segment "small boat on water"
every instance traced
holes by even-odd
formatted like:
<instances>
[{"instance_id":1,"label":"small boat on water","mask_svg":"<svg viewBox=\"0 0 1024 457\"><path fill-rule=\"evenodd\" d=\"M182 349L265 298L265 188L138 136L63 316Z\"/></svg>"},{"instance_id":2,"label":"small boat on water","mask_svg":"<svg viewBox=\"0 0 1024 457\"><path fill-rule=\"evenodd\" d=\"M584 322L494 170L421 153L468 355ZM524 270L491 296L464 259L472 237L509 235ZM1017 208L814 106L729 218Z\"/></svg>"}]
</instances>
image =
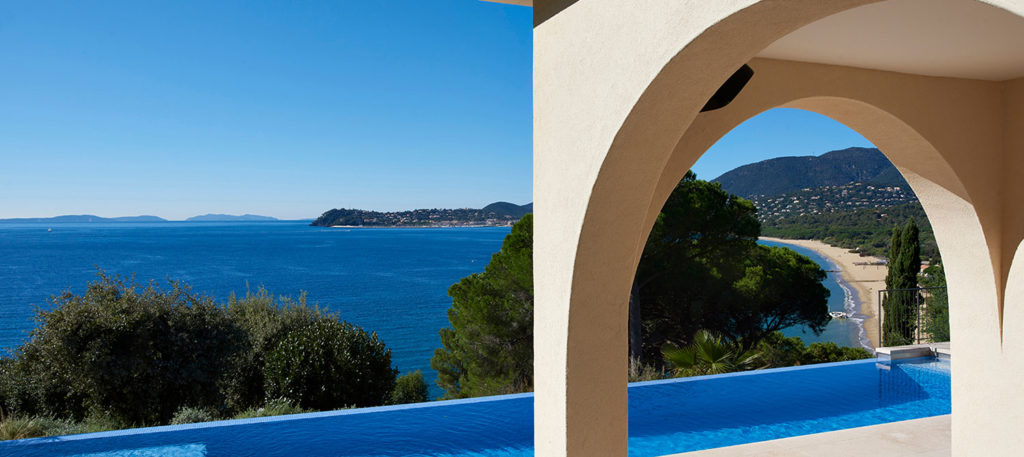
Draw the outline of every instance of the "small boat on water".
<instances>
[{"instance_id":1,"label":"small boat on water","mask_svg":"<svg viewBox=\"0 0 1024 457\"><path fill-rule=\"evenodd\" d=\"M830 318L836 319L847 318L848 314L844 312L840 311L832 311L828 314L832 317Z\"/></svg>"}]
</instances>

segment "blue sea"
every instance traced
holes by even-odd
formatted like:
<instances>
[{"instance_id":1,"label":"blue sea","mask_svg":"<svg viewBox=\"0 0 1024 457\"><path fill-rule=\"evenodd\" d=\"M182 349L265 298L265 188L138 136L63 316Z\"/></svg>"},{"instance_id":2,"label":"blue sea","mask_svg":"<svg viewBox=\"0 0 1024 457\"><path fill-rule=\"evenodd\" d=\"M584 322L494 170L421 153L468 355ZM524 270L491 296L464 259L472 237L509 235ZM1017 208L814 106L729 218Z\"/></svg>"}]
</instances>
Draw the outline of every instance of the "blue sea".
<instances>
[{"instance_id":1,"label":"blue sea","mask_svg":"<svg viewBox=\"0 0 1024 457\"><path fill-rule=\"evenodd\" d=\"M831 341L841 346L861 347L872 349L863 327L865 316L859 311L857 292L844 281L838 271L840 267L815 251L804 247L770 241L760 240L759 244L770 246L780 246L789 248L809 258L819 264L827 273L826 279L823 283L830 292L828 303L829 311L843 311L852 317L844 319L832 319L820 335L815 335L808 329L804 327L792 327L783 331L786 336L799 336L806 343L826 341Z\"/></svg>"},{"instance_id":2,"label":"blue sea","mask_svg":"<svg viewBox=\"0 0 1024 457\"><path fill-rule=\"evenodd\" d=\"M307 222L201 223L0 224L0 347L9 350L22 342L33 327L33 306L49 308L48 297L65 291L82 292L100 268L110 274L135 275L141 283L155 278L166 286L166 278L184 281L198 291L224 301L232 292L241 295L262 285L275 294L295 297L305 291L308 299L339 313L343 319L378 333L392 351L393 364L403 372L422 370L433 388L434 373L428 365L434 349L440 346L438 330L448 325L446 312L451 303L446 290L461 278L482 271L493 253L497 252L510 228L442 228L416 229L362 228L354 229L311 227Z\"/></svg>"},{"instance_id":3,"label":"blue sea","mask_svg":"<svg viewBox=\"0 0 1024 457\"><path fill-rule=\"evenodd\" d=\"M343 319L379 334L392 351L394 365L403 372L423 370L434 395L440 394L432 382L435 376L428 361L439 344L438 329L447 326L448 288L462 277L482 271L493 253L498 251L510 228L357 228L353 229L310 227L306 221L290 222L216 223L0 224L0 350L11 350L22 342L33 327L33 308L49 308L49 298L66 290L81 293L100 268L110 274L135 275L139 281L176 279L190 284L194 290L224 301L232 292L241 295L262 285L277 295L297 296L304 291L309 300L337 312ZM830 340L843 345L858 346L856 319L834 320L820 337L792 328L785 333L803 337L806 342ZM834 310L849 309L851 302L838 277L830 273L826 284L833 293L828 306ZM832 271L835 267L810 250L795 248Z\"/></svg>"}]
</instances>

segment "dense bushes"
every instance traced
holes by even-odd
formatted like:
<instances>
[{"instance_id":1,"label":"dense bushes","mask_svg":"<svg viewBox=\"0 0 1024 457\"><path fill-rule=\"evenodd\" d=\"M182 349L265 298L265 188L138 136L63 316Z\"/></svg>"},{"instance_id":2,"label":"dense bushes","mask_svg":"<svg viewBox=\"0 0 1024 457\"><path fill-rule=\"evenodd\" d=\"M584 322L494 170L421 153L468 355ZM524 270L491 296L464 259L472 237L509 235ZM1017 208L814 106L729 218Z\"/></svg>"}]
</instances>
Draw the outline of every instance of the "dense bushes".
<instances>
[{"instance_id":1,"label":"dense bushes","mask_svg":"<svg viewBox=\"0 0 1024 457\"><path fill-rule=\"evenodd\" d=\"M424 402L428 400L428 388L421 371L417 370L397 378L394 390L390 393L389 404L395 405L400 404Z\"/></svg>"},{"instance_id":2,"label":"dense bushes","mask_svg":"<svg viewBox=\"0 0 1024 457\"><path fill-rule=\"evenodd\" d=\"M296 400L301 407L322 410L349 406L364 407L384 404L395 385L396 371L390 365L390 352L376 335L370 335L358 327L329 318L318 318L311 324L289 332L266 357L265 372L267 394Z\"/></svg>"},{"instance_id":3,"label":"dense bushes","mask_svg":"<svg viewBox=\"0 0 1024 457\"><path fill-rule=\"evenodd\" d=\"M231 367L231 382L225 385L224 393L227 407L233 411L258 408L266 402L268 397L265 391L265 358L279 343L289 333L310 325L325 314L315 306L308 305L304 295L295 300L285 297L277 298L261 287L256 293L247 293L244 298L230 297L226 310L231 321L241 329L246 338L246 344L236 356Z\"/></svg>"},{"instance_id":4,"label":"dense bushes","mask_svg":"<svg viewBox=\"0 0 1024 457\"><path fill-rule=\"evenodd\" d=\"M681 348L666 346L663 350L665 360L676 376L692 376L771 368L855 360L869 358L874 354L860 347L841 347L832 342L816 342L806 346L800 337L786 337L780 332L774 332L765 336L753 349L746 349L741 345L726 340L720 336L702 329L695 336L691 345ZM637 370L631 367L631 372Z\"/></svg>"},{"instance_id":5,"label":"dense bushes","mask_svg":"<svg viewBox=\"0 0 1024 457\"><path fill-rule=\"evenodd\" d=\"M38 326L27 343L17 350L8 381L17 385L8 400L12 409L80 420L89 415L105 415L130 423L165 423L181 405L219 405L220 389L225 374L223 368L245 343L241 332L212 300L194 295L177 282L168 293L161 291L151 284L145 287L101 275L100 281L90 285L83 295L67 293L54 298L54 311L40 311L37 315Z\"/></svg>"},{"instance_id":6,"label":"dense bushes","mask_svg":"<svg viewBox=\"0 0 1024 457\"><path fill-rule=\"evenodd\" d=\"M298 410L380 405L388 401L395 383L396 370L391 367L390 352L379 338L299 300L276 299L264 289L221 306L209 298L194 294L184 285L172 281L170 290L161 290L152 283L145 285L103 274L79 296L68 292L53 299L53 311L37 311L38 327L12 357L0 358L0 413L10 417L36 417L34 424L49 416L79 423L102 423L100 429L228 417L276 402Z\"/></svg>"},{"instance_id":7,"label":"dense bushes","mask_svg":"<svg viewBox=\"0 0 1024 457\"><path fill-rule=\"evenodd\" d=\"M839 346L832 342L816 342L805 346L801 338L797 337L786 337L780 332L774 332L759 343L758 350L764 363L771 367L781 367L845 361L869 358L874 355L864 348Z\"/></svg>"}]
</instances>

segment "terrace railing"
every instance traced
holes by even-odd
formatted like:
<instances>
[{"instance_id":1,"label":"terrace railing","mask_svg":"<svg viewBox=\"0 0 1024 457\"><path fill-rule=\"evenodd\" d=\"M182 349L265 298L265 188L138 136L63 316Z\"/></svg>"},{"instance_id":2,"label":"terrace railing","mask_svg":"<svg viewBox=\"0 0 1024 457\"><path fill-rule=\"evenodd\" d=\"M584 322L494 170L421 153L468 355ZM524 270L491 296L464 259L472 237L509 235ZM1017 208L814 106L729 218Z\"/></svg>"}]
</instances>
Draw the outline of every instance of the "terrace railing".
<instances>
[{"instance_id":1,"label":"terrace railing","mask_svg":"<svg viewBox=\"0 0 1024 457\"><path fill-rule=\"evenodd\" d=\"M878 310L881 345L886 347L934 342L948 341L948 300L945 287L926 287L920 288L879 290Z\"/></svg>"}]
</instances>

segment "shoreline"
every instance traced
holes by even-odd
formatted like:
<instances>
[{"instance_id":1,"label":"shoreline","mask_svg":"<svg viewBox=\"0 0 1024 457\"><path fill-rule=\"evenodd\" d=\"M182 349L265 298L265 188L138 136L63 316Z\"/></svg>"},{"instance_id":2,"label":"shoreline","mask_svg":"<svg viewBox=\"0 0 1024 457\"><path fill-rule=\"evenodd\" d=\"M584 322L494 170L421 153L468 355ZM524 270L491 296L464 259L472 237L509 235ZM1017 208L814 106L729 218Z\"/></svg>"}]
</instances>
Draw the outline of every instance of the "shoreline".
<instances>
[{"instance_id":1,"label":"shoreline","mask_svg":"<svg viewBox=\"0 0 1024 457\"><path fill-rule=\"evenodd\" d=\"M870 262L883 260L872 256L862 257L858 254L848 252L848 249L832 246L817 240L799 240L768 237L759 237L763 240L803 247L814 251L821 255L837 266L841 280L840 285L850 287L851 297L856 306L856 311L863 319L861 324L863 335L873 348L877 348L879 344L877 291L885 288L884 281L888 270L886 266L880 265L858 265L854 262Z\"/></svg>"}]
</instances>

